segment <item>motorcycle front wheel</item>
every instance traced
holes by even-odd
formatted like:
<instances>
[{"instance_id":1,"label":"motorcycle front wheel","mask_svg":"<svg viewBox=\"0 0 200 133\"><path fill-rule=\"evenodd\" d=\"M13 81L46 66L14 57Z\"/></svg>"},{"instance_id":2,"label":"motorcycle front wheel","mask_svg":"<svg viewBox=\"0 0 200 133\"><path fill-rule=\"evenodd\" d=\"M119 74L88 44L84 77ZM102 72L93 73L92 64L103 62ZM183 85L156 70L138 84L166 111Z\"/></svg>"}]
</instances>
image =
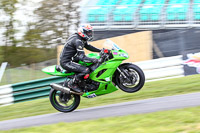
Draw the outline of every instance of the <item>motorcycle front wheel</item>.
<instances>
[{"instance_id":1,"label":"motorcycle front wheel","mask_svg":"<svg viewBox=\"0 0 200 133\"><path fill-rule=\"evenodd\" d=\"M79 95L71 94L67 94L60 91L59 91L52 89L50 91L49 98L52 105L55 109L61 112L65 112L64 113L73 111L74 110L79 106L80 102L80 97Z\"/></svg>"},{"instance_id":2,"label":"motorcycle front wheel","mask_svg":"<svg viewBox=\"0 0 200 133\"><path fill-rule=\"evenodd\" d=\"M119 66L115 73L113 78L114 80L114 82L121 90L129 93L133 93L138 91L144 86L145 80L145 76L142 70L137 66L133 64L124 64L126 65Z\"/></svg>"}]
</instances>

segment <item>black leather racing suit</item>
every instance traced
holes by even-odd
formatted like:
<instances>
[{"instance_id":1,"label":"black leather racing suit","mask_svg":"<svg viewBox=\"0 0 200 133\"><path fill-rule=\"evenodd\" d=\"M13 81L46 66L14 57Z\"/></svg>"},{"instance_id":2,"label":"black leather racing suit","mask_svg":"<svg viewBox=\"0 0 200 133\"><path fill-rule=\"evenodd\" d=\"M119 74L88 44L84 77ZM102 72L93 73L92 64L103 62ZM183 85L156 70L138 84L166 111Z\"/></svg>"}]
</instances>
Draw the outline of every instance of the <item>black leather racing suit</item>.
<instances>
[{"instance_id":1,"label":"black leather racing suit","mask_svg":"<svg viewBox=\"0 0 200 133\"><path fill-rule=\"evenodd\" d=\"M93 52L100 52L100 49L94 47L90 45L82 38L76 33L72 35L68 38L68 39L64 46L64 47L60 55L60 64L62 68L71 72L75 72L78 73L77 76L77 78L79 78L84 75L89 73L91 71L88 68L77 63L79 60L87 63L91 62L95 62L97 59L87 57L86 55L85 57L85 53L83 49L84 48L85 48Z\"/></svg>"}]
</instances>

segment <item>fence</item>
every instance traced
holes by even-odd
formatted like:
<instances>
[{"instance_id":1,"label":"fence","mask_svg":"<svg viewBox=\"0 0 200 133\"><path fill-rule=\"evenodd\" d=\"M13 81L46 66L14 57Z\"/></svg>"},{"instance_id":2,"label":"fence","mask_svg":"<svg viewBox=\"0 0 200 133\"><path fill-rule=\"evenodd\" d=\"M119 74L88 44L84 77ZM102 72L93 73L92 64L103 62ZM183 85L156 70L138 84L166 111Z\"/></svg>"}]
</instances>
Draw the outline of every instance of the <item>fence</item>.
<instances>
[{"instance_id":1,"label":"fence","mask_svg":"<svg viewBox=\"0 0 200 133\"><path fill-rule=\"evenodd\" d=\"M14 68L10 68L9 65L6 69L1 82L0 81L0 86L2 85L18 83L19 82L21 82L33 80L44 78L50 77L50 76L42 72L41 69L46 67L52 65L56 64L56 59L51 59L53 60L43 61L45 62L36 63L29 65L23 65L23 64L19 67Z\"/></svg>"},{"instance_id":2,"label":"fence","mask_svg":"<svg viewBox=\"0 0 200 133\"><path fill-rule=\"evenodd\" d=\"M132 5L94 5L86 6L81 9L85 11L86 12L81 13L81 19L82 23L91 23L97 30L100 29L144 29L148 28L152 29L169 28L173 28L198 27L200 26L200 13L199 6L200 8L200 3L191 3L193 2L185 3L166 3L168 2L161 4L146 4L144 3Z\"/></svg>"},{"instance_id":3,"label":"fence","mask_svg":"<svg viewBox=\"0 0 200 133\"><path fill-rule=\"evenodd\" d=\"M10 85L0 86L0 105L6 105L18 102L30 100L48 96L50 88L49 85L51 83L63 82L65 78L61 77L52 77L48 78L36 80L35 80L19 83ZM145 74L146 78L147 81L151 81L169 78L179 77L184 76L184 73L182 63L182 56L173 56L175 57L170 57L157 59L153 60L138 62L134 63L143 69Z\"/></svg>"}]
</instances>

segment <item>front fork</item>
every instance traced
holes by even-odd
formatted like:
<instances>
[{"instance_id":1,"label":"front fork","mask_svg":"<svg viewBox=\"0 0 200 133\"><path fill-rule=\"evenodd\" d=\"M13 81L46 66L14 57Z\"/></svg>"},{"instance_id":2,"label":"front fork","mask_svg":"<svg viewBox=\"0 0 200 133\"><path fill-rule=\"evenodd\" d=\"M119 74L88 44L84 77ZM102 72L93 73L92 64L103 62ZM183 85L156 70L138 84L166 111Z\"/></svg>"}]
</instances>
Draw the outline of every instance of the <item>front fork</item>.
<instances>
[{"instance_id":1,"label":"front fork","mask_svg":"<svg viewBox=\"0 0 200 133\"><path fill-rule=\"evenodd\" d=\"M129 74L124 70L123 69L121 70L120 71L119 66L117 69L121 75L122 75L124 79L128 80L130 83L131 81L129 77Z\"/></svg>"}]
</instances>

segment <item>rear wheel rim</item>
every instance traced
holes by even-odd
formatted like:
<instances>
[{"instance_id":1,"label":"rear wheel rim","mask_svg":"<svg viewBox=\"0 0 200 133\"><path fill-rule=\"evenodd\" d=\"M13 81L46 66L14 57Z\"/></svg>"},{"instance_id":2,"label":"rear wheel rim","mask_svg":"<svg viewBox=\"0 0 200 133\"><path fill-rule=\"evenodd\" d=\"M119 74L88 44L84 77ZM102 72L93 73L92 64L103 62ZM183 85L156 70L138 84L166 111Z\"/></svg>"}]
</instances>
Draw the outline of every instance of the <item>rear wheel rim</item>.
<instances>
[{"instance_id":1,"label":"rear wheel rim","mask_svg":"<svg viewBox=\"0 0 200 133\"><path fill-rule=\"evenodd\" d=\"M63 98L62 96L61 98L61 93L63 93L59 91L55 91L55 93L53 95L53 101L56 106L57 107L63 109L69 109L73 108L73 107L75 103L75 99L74 94L67 94L70 95L71 98L62 100ZM65 95L65 93L62 94Z\"/></svg>"}]
</instances>

